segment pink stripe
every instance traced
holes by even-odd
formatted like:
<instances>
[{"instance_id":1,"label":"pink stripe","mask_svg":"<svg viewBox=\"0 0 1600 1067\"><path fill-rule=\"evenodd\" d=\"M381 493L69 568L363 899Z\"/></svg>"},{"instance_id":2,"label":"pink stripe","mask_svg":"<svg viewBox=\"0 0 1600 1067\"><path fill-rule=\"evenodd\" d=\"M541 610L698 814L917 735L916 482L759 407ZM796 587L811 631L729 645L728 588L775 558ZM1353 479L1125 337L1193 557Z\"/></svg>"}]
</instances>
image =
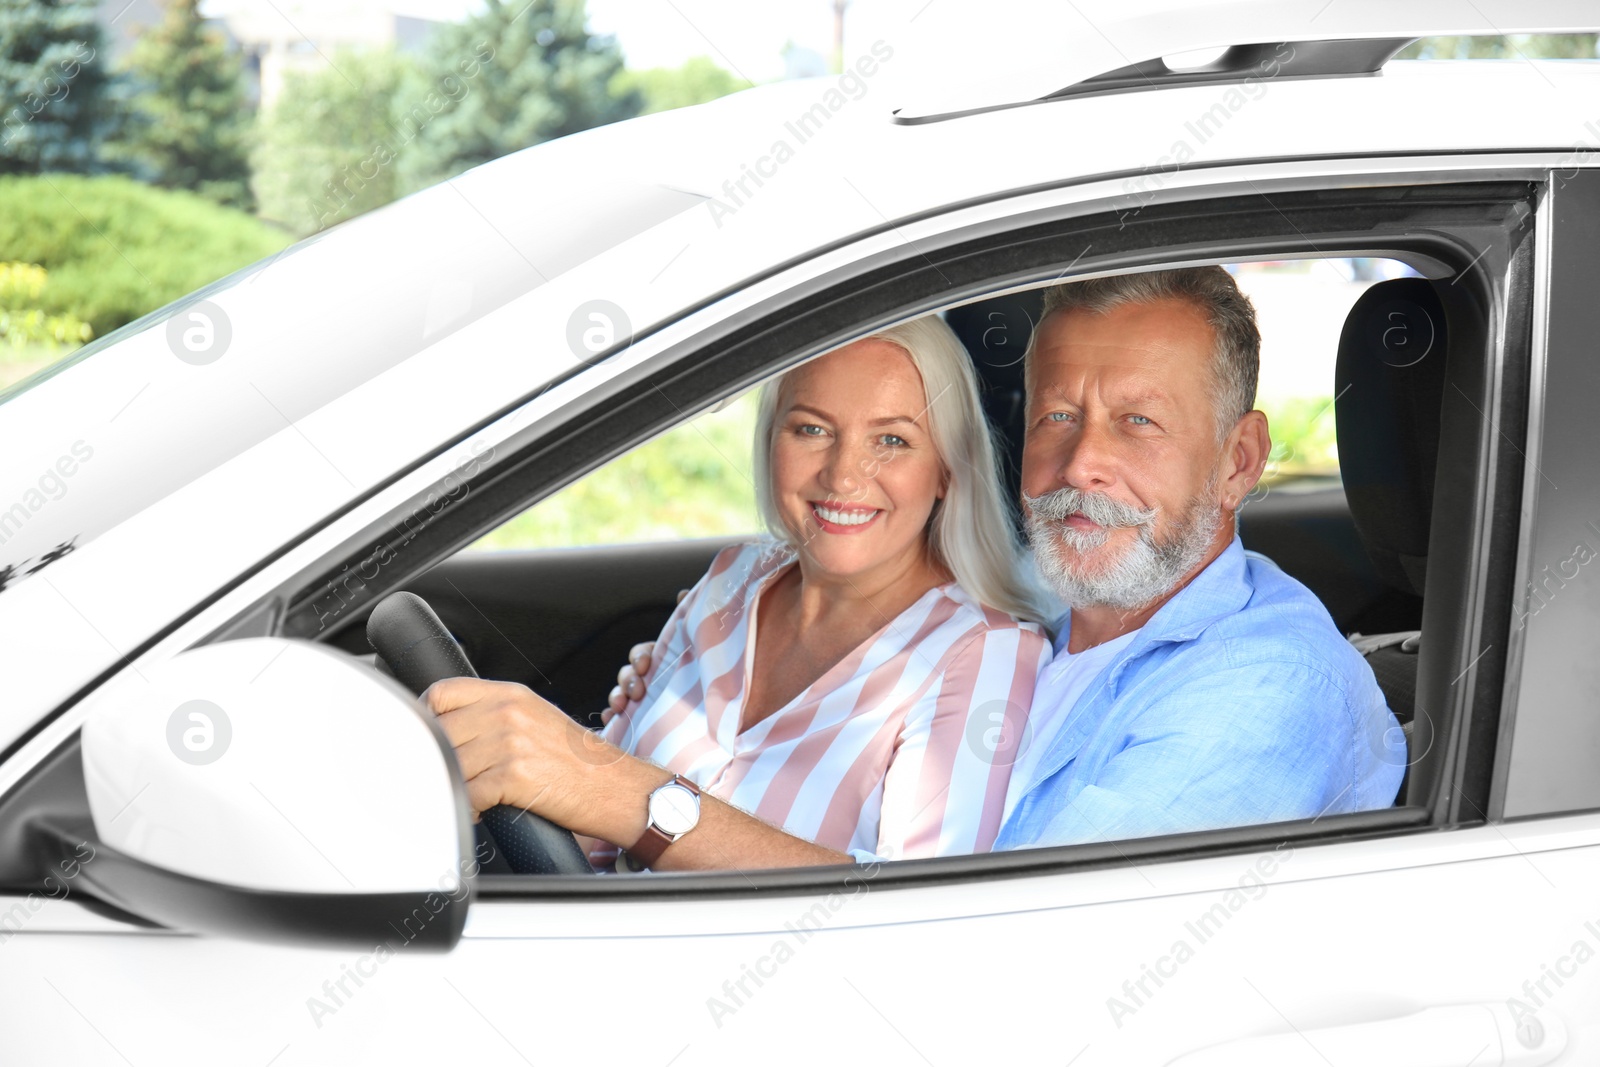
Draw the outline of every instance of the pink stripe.
<instances>
[{"instance_id":1,"label":"pink stripe","mask_svg":"<svg viewBox=\"0 0 1600 1067\"><path fill-rule=\"evenodd\" d=\"M842 850L848 849L861 820L862 810L869 796L883 780L899 738L905 707L901 707L899 714L890 716L852 763L832 797L818 830L817 842Z\"/></svg>"},{"instance_id":2,"label":"pink stripe","mask_svg":"<svg viewBox=\"0 0 1600 1067\"><path fill-rule=\"evenodd\" d=\"M973 708L973 699L988 634L980 630L960 643L951 656L946 657L941 687L917 777L912 822L902 837L902 855L907 858L936 855L939 844L948 802L951 777L960 745L964 743L968 718Z\"/></svg>"},{"instance_id":3,"label":"pink stripe","mask_svg":"<svg viewBox=\"0 0 1600 1067\"><path fill-rule=\"evenodd\" d=\"M703 715L699 682L697 681L685 695L663 711L635 741L628 751L643 758L657 761L655 754L657 749L666 739L668 735L692 717Z\"/></svg>"},{"instance_id":4,"label":"pink stripe","mask_svg":"<svg viewBox=\"0 0 1600 1067\"><path fill-rule=\"evenodd\" d=\"M707 614L696 628L692 647L705 650L742 636L740 656L729 667L705 684L704 709L712 737L720 735L724 715L744 690L748 662L753 651L750 647L755 613L751 608L759 602L759 591L763 584L785 560L780 555L757 559L745 582L724 607L715 610L706 604ZM747 547L742 552L754 552L755 548Z\"/></svg>"},{"instance_id":5,"label":"pink stripe","mask_svg":"<svg viewBox=\"0 0 1600 1067\"><path fill-rule=\"evenodd\" d=\"M821 696L805 705L805 713L796 707L783 715L799 722L778 721L766 738L766 747L797 737L794 748L767 786L755 814L769 822L785 826L806 778L818 767L843 723L875 707L894 690L915 653L914 649L960 608L955 601L943 596L909 642L868 676L849 714L839 722L805 735L823 702ZM883 627L877 640L862 641L862 645L824 673L806 691L806 695L819 690L826 697L833 674L847 666L852 678L879 640L889 636L888 627ZM911 704L903 704L891 714L897 725ZM845 782L856 767L846 771Z\"/></svg>"},{"instance_id":6,"label":"pink stripe","mask_svg":"<svg viewBox=\"0 0 1600 1067\"><path fill-rule=\"evenodd\" d=\"M690 740L674 752L660 754L653 761L678 773L687 773L690 767L707 754L714 751L721 752L721 747L715 739L702 736ZM721 791L716 794L722 796Z\"/></svg>"},{"instance_id":7,"label":"pink stripe","mask_svg":"<svg viewBox=\"0 0 1600 1067\"><path fill-rule=\"evenodd\" d=\"M1003 720L1006 738L1020 738L1031 710L1032 698L1041 662L1049 648L1047 639L1038 633L1021 629L1018 634L1018 645L1013 679ZM990 852L1001 825L1004 805L1011 772L1022 751L1018 748L1011 751L1009 760L997 761L991 769L974 846L976 852Z\"/></svg>"},{"instance_id":8,"label":"pink stripe","mask_svg":"<svg viewBox=\"0 0 1600 1067\"><path fill-rule=\"evenodd\" d=\"M765 745L776 745L801 737L809 728L823 698L859 673L862 664L882 641L893 636L885 625L874 637L864 642L815 681L801 696L820 691L820 695L808 702L809 715L784 715L764 740ZM873 670L864 684L847 721L861 709L874 707L891 693L915 655L914 648L949 620L960 607L948 598L941 598L914 635L896 654Z\"/></svg>"}]
</instances>

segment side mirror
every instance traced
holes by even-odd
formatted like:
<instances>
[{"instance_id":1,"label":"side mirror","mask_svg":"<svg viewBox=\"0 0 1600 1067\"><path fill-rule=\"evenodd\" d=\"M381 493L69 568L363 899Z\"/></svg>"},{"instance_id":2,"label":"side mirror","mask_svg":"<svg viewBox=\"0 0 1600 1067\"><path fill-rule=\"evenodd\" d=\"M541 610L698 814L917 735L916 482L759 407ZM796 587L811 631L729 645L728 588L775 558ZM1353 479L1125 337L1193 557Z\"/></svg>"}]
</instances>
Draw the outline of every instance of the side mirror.
<instances>
[{"instance_id":1,"label":"side mirror","mask_svg":"<svg viewBox=\"0 0 1600 1067\"><path fill-rule=\"evenodd\" d=\"M475 872L467 795L452 748L436 721L397 683L350 657L309 642L260 637L191 649L142 674L130 670L95 696L82 732L83 769L93 828L41 825L50 860L71 863L90 892L134 915L165 926L215 935L355 948L400 942L447 951L461 936Z\"/></svg>"}]
</instances>

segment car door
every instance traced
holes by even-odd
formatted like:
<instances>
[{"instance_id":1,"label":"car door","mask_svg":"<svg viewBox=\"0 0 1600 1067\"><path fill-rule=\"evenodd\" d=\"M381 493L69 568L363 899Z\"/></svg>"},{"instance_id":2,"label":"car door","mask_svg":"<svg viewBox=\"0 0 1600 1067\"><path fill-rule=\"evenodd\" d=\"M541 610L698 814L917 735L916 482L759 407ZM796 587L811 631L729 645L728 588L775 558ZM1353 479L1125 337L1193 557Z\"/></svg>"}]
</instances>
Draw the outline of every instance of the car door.
<instances>
[{"instance_id":1,"label":"car door","mask_svg":"<svg viewBox=\"0 0 1600 1067\"><path fill-rule=\"evenodd\" d=\"M1535 267L1535 248L1555 249L1554 229L1587 236L1567 221L1593 211L1552 192L1546 171L1527 171L1521 193L1500 186L1503 244L1486 237L1475 275L1466 259L1435 275L1473 288L1487 321L1458 333L1441 450L1474 462L1440 465L1435 530L1457 530L1431 551L1421 703L1410 805L1386 811L1206 835L947 861L882 865L796 893L803 876L746 872L742 889L716 877L675 883L687 900L659 900L649 906L671 935L628 950L627 972L606 986L649 1020L635 1032L670 1035L652 1052L714 1062L761 1057L804 1063L848 1048L853 1056L911 1063L1048 1057L1070 1063L1573 1063L1600 1027L1587 962L1600 935L1582 891L1593 879L1600 819L1581 814L1507 821L1491 809L1496 738L1512 743L1500 689L1512 683L1506 655L1519 544L1514 515L1532 476L1520 413L1541 400L1529 378L1560 300L1534 296L1557 270ZM512 965L518 938L535 941L561 969L589 966L593 946L566 934L572 925L628 915L597 900L573 910L509 881L487 886L461 951ZM475 987L485 1014L513 1017L521 998L490 980ZM1333 243L1297 215L1282 239ZM1537 230L1518 221L1513 204L1524 194L1536 206ZM487 902L501 902L504 925L489 926ZM1515 902L1538 900L1530 915Z\"/></svg>"},{"instance_id":2,"label":"car door","mask_svg":"<svg viewBox=\"0 0 1600 1067\"><path fill-rule=\"evenodd\" d=\"M1050 280L1068 268L1115 270L1170 263L1175 232L1188 234L1185 260L1227 261L1246 240L1298 255L1378 240L1456 277L1485 316L1479 345L1464 344L1450 443L1471 459L1449 465L1434 528L1451 530L1425 609L1421 693L1431 708L1413 739L1413 791L1407 807L1275 826L1007 854L788 872L729 872L638 879L479 877L462 941L448 954L427 954L403 939L370 952L238 943L145 928L75 889L70 872L8 900L0 1020L23 1059L69 1050L75 1062L243 1062L411 1062L466 1055L482 1062L964 1061L1039 1058L1082 1063L1164 1063L1217 1046L1212 1062L1357 1062L1548 1062L1600 1040L1586 952L1600 818L1526 805L1516 785L1542 773L1514 759L1524 723L1503 714L1502 689L1522 677L1508 647L1513 581L1537 562L1516 519L1526 491L1523 413L1549 393L1532 389L1530 345L1560 305L1555 237L1593 215L1533 160L1488 174L1429 173L1408 160L1379 160L1322 177L1313 192L1266 164L1177 183L1131 227L1116 220L1113 185L964 210L860 243L846 264L803 265L737 311L765 329L730 329L728 308L713 308L539 399L540 412L477 432L497 447L496 481L454 496L438 526L407 531L391 585L622 446L586 417L604 403L642 436L771 372L847 330L926 309L935 271L961 296ZM239 586L173 642L229 636L259 625L286 636L316 636L319 597L454 465L442 456ZM1517 202L1536 203L1537 235L1510 217ZM70 775L41 773L64 804L72 800ZM355 619L384 583L375 580L348 605ZM1419 215L1454 243L1418 235Z\"/></svg>"}]
</instances>

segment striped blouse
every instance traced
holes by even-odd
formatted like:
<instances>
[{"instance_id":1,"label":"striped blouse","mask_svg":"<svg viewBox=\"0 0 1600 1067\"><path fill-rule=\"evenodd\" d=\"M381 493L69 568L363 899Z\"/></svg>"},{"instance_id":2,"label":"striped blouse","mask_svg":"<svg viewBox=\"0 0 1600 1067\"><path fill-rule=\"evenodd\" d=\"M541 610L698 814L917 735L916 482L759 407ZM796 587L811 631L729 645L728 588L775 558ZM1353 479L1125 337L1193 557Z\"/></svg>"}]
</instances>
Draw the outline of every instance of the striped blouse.
<instances>
[{"instance_id":1,"label":"striped blouse","mask_svg":"<svg viewBox=\"0 0 1600 1067\"><path fill-rule=\"evenodd\" d=\"M739 729L755 646L755 608L762 591L797 558L793 550L770 540L725 548L672 615L658 640L643 703L632 702L605 727L604 737L626 751L683 775L714 796L804 839L855 855L858 861L988 852L1000 826L1007 786L1038 675L1050 658L1050 643L1040 627L980 604L954 582L931 589L780 709L741 733ZM617 852L605 845L590 855L598 866L609 866Z\"/></svg>"}]
</instances>

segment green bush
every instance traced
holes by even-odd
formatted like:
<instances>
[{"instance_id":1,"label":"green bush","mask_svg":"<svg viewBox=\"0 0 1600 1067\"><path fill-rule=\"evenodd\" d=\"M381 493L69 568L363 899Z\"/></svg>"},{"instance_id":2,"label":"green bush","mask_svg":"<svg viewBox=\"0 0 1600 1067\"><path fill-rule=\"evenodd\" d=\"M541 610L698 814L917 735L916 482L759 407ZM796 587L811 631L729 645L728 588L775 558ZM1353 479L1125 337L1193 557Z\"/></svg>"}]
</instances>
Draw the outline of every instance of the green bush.
<instances>
[{"instance_id":1,"label":"green bush","mask_svg":"<svg viewBox=\"0 0 1600 1067\"><path fill-rule=\"evenodd\" d=\"M1337 475L1339 469L1333 397L1314 398L1296 397L1257 405L1267 415L1273 447L1263 480L1269 484L1299 477L1327 477Z\"/></svg>"},{"instance_id":2,"label":"green bush","mask_svg":"<svg viewBox=\"0 0 1600 1067\"><path fill-rule=\"evenodd\" d=\"M686 538L754 534L762 528L756 509L750 467L756 411L754 392L721 411L703 414L668 431L583 478L512 519L474 543L475 549L504 549L675 541Z\"/></svg>"},{"instance_id":3,"label":"green bush","mask_svg":"<svg viewBox=\"0 0 1600 1067\"><path fill-rule=\"evenodd\" d=\"M72 315L49 315L38 307L48 281L48 272L37 264L0 262L0 345L13 351L33 347L41 347L51 350L75 348L93 337L92 328Z\"/></svg>"},{"instance_id":4,"label":"green bush","mask_svg":"<svg viewBox=\"0 0 1600 1067\"><path fill-rule=\"evenodd\" d=\"M275 253L291 238L246 214L188 192L156 189L120 176L90 177L54 174L35 177L0 177L0 260L37 264L49 270L49 281L40 294L39 308L47 314L70 315L87 322L98 337L235 270Z\"/></svg>"}]
</instances>

